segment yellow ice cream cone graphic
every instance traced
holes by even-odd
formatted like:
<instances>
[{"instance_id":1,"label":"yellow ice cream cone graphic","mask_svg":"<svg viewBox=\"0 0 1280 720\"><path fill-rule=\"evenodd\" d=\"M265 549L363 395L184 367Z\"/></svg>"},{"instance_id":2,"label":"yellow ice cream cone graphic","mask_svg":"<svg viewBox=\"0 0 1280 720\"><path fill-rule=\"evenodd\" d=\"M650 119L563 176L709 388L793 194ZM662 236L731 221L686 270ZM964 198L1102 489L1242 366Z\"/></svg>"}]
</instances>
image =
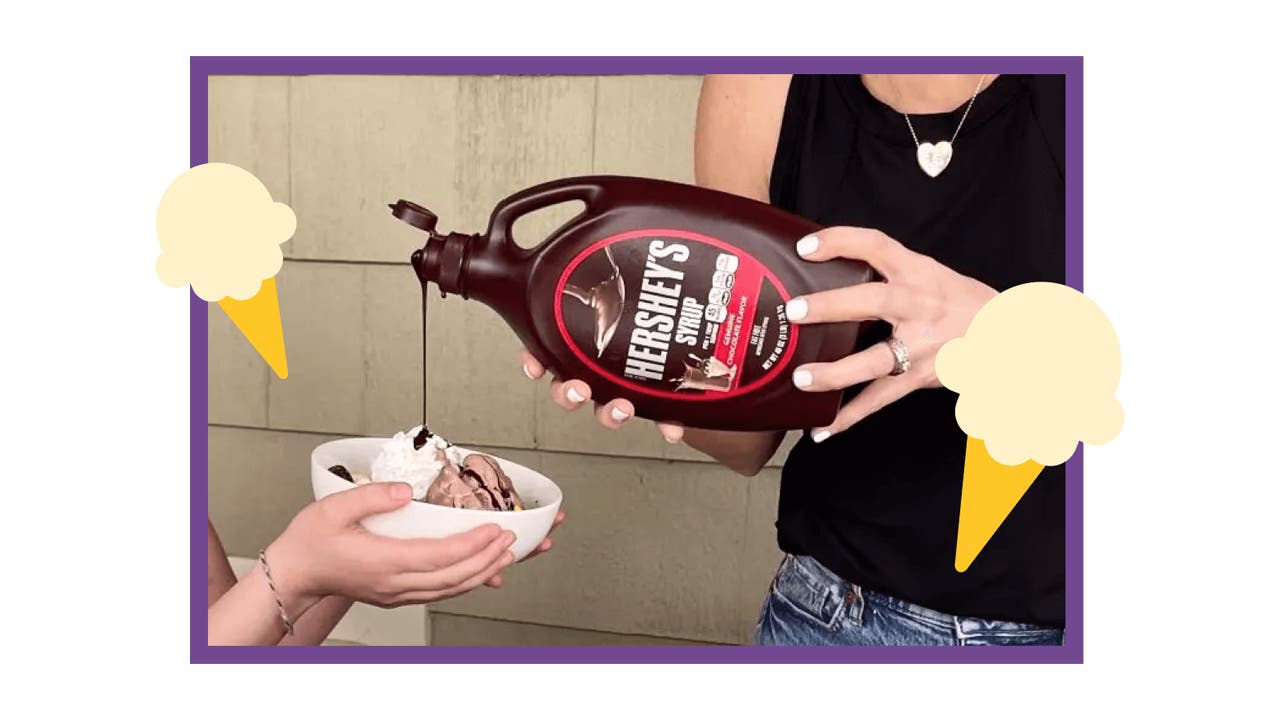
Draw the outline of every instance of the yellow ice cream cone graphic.
<instances>
[{"instance_id":1,"label":"yellow ice cream cone graphic","mask_svg":"<svg viewBox=\"0 0 1280 720\"><path fill-rule=\"evenodd\" d=\"M155 268L162 282L177 288L189 284L196 295L207 302L217 302L270 367L282 379L289 376L275 276L282 267L283 255L280 245L290 239L296 228L296 216L287 205L273 201L267 189L253 174L234 165L211 163L192 168L178 177L165 192L157 212L157 233L162 251Z\"/></svg>"},{"instance_id":2,"label":"yellow ice cream cone graphic","mask_svg":"<svg viewBox=\"0 0 1280 720\"><path fill-rule=\"evenodd\" d=\"M288 368L275 277L264 280L258 293L248 300L240 301L229 297L219 301L219 305L281 380L288 377Z\"/></svg>"},{"instance_id":3,"label":"yellow ice cream cone graphic","mask_svg":"<svg viewBox=\"0 0 1280 720\"><path fill-rule=\"evenodd\" d=\"M1042 464L1031 460L1015 466L1002 465L991 458L982 440L970 436L967 442L955 559L955 567L958 572L965 572L976 558L1044 468Z\"/></svg>"},{"instance_id":4,"label":"yellow ice cream cone graphic","mask_svg":"<svg viewBox=\"0 0 1280 720\"><path fill-rule=\"evenodd\" d=\"M939 350L935 363L938 380L957 394L956 421L968 436L955 553L955 570L966 572L989 543L1045 467L1064 464L1075 453L1080 442L1098 445L1113 440L1123 425L1123 411L1115 395L1120 375L1120 353L1116 333L1100 308L1080 292L1056 283L1037 282L1016 286L988 301L973 318L964 336L950 341Z\"/></svg>"}]
</instances>

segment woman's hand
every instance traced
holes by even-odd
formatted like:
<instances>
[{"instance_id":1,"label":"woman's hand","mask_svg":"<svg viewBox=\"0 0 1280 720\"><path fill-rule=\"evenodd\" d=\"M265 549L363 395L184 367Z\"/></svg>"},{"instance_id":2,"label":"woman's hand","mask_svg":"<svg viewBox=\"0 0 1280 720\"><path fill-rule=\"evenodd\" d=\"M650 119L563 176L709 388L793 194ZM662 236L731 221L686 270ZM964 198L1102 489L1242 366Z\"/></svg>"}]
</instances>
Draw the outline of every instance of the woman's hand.
<instances>
[{"instance_id":1,"label":"woman's hand","mask_svg":"<svg viewBox=\"0 0 1280 720\"><path fill-rule=\"evenodd\" d=\"M591 388L582 380L570 380L564 381L552 380L550 387L550 393L554 402L567 411L572 411L584 406L591 399L592 393ZM633 404L625 399L613 399L595 407L595 416L599 424L610 429L617 429L634 417L635 412ZM533 381L542 377L546 371L542 364L527 351L521 350L521 363L524 374ZM679 443L683 437L684 429L679 424L657 423L657 428L666 441L672 444Z\"/></svg>"},{"instance_id":2,"label":"woman's hand","mask_svg":"<svg viewBox=\"0 0 1280 720\"><path fill-rule=\"evenodd\" d=\"M527 556L521 562L537 556L550 550L553 544L553 540L550 536L563 522L566 516L564 511L560 509L557 513L547 537L543 539L535 549Z\"/></svg>"},{"instance_id":3,"label":"woman's hand","mask_svg":"<svg viewBox=\"0 0 1280 720\"><path fill-rule=\"evenodd\" d=\"M845 388L870 381L868 385L840 410L833 424L811 430L813 441L820 442L846 429L889 404L918 389L941 387L935 372L935 357L941 345L964 334L977 311L998 293L993 288L954 271L927 256L912 251L878 230L834 226L796 242L797 253L806 260L820 262L839 257L866 261L885 278L885 282L873 282L816 293L792 299L785 308L790 321L800 324L849 321L883 320L893 326L893 335L905 345L910 367L903 373L892 377L896 358L887 341L834 362L802 365L793 372L793 383L802 390L814 392Z\"/></svg>"},{"instance_id":4,"label":"woman's hand","mask_svg":"<svg viewBox=\"0 0 1280 720\"><path fill-rule=\"evenodd\" d=\"M563 510L557 513L547 537L543 539L535 549L519 562L524 562L532 558L542 554L550 550L553 544L553 541L550 535L564 520L566 516ZM495 588L500 588L504 582L502 574L495 575L485 582L487 586Z\"/></svg>"},{"instance_id":5,"label":"woman's hand","mask_svg":"<svg viewBox=\"0 0 1280 720\"><path fill-rule=\"evenodd\" d=\"M492 524L441 539L392 539L371 534L359 524L367 516L393 511L411 501L411 487L401 483L370 483L325 497L301 510L281 536L265 552L277 587L287 607L308 607L325 595L339 595L381 607L430 602L459 595L498 577L498 573L514 560L508 549L515 535Z\"/></svg>"}]
</instances>

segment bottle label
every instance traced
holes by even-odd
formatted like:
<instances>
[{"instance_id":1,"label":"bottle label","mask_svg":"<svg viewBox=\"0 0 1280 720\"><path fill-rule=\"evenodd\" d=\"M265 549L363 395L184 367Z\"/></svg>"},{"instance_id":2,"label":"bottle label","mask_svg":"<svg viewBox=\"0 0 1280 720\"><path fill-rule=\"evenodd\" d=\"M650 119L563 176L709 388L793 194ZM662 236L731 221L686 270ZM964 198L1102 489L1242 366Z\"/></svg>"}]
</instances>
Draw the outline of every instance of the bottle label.
<instances>
[{"instance_id":1,"label":"bottle label","mask_svg":"<svg viewBox=\"0 0 1280 720\"><path fill-rule=\"evenodd\" d=\"M554 306L557 325L568 346L585 365L620 385L644 394L684 400L716 400L749 392L771 381L788 363L796 347L799 329L788 322L783 308L790 297L775 275L753 256L721 240L688 231L669 229L644 229L619 234L597 241L573 258L558 281Z\"/></svg>"}]
</instances>

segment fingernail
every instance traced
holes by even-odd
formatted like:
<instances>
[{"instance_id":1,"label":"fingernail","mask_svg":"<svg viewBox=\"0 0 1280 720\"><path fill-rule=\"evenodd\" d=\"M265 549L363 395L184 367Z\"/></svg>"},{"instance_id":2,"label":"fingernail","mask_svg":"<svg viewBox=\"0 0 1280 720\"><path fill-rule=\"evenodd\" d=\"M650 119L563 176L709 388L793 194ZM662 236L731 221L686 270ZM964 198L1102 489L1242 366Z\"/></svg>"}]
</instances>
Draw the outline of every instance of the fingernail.
<instances>
[{"instance_id":1,"label":"fingernail","mask_svg":"<svg viewBox=\"0 0 1280 720\"><path fill-rule=\"evenodd\" d=\"M503 559L502 566L504 567L509 565L514 562L514 557L513 553L507 552Z\"/></svg>"},{"instance_id":2,"label":"fingernail","mask_svg":"<svg viewBox=\"0 0 1280 720\"><path fill-rule=\"evenodd\" d=\"M514 533L510 531L505 531L505 539L504 544L509 545L513 543L516 537Z\"/></svg>"},{"instance_id":3,"label":"fingernail","mask_svg":"<svg viewBox=\"0 0 1280 720\"><path fill-rule=\"evenodd\" d=\"M787 302L785 308L785 312L788 320L793 321L803 319L807 314L808 310L807 301L803 298L795 298Z\"/></svg>"},{"instance_id":4,"label":"fingernail","mask_svg":"<svg viewBox=\"0 0 1280 720\"><path fill-rule=\"evenodd\" d=\"M613 420L617 422L620 422L624 421L630 417L629 415L618 408L615 407L610 410L610 415Z\"/></svg>"},{"instance_id":5,"label":"fingernail","mask_svg":"<svg viewBox=\"0 0 1280 720\"><path fill-rule=\"evenodd\" d=\"M793 374L793 382L796 387L801 388L809 387L813 381L812 375L810 371L801 369L802 370L796 370Z\"/></svg>"},{"instance_id":6,"label":"fingernail","mask_svg":"<svg viewBox=\"0 0 1280 720\"><path fill-rule=\"evenodd\" d=\"M400 483L392 483L390 490L391 498L398 500L404 500L409 499L412 495L412 489L408 484Z\"/></svg>"},{"instance_id":7,"label":"fingernail","mask_svg":"<svg viewBox=\"0 0 1280 720\"><path fill-rule=\"evenodd\" d=\"M831 436L831 432L826 430L811 433L812 439L815 444L820 443L827 439Z\"/></svg>"},{"instance_id":8,"label":"fingernail","mask_svg":"<svg viewBox=\"0 0 1280 720\"><path fill-rule=\"evenodd\" d=\"M575 403L582 403L586 398L580 394L574 387L570 387L566 394L569 400Z\"/></svg>"},{"instance_id":9,"label":"fingernail","mask_svg":"<svg viewBox=\"0 0 1280 720\"><path fill-rule=\"evenodd\" d=\"M813 253L818 249L819 243L818 237L814 235L807 235L796 243L796 251L801 256L807 256Z\"/></svg>"},{"instance_id":10,"label":"fingernail","mask_svg":"<svg viewBox=\"0 0 1280 720\"><path fill-rule=\"evenodd\" d=\"M522 364L522 370L526 377L531 380L535 380L535 378L527 365Z\"/></svg>"},{"instance_id":11,"label":"fingernail","mask_svg":"<svg viewBox=\"0 0 1280 720\"><path fill-rule=\"evenodd\" d=\"M662 435L665 441L669 444L677 444L680 440L670 435L667 432L663 431L660 434Z\"/></svg>"}]
</instances>

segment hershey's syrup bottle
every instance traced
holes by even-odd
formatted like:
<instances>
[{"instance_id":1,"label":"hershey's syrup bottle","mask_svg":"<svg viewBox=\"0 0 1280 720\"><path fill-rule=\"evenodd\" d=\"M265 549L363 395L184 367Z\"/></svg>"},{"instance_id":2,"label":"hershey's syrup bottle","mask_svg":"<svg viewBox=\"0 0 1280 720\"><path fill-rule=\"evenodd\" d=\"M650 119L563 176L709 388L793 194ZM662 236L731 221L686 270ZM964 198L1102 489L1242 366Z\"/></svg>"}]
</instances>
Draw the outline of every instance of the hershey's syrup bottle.
<instances>
[{"instance_id":1,"label":"hershey's syrup bottle","mask_svg":"<svg viewBox=\"0 0 1280 720\"><path fill-rule=\"evenodd\" d=\"M735 195L673 182L614 176L561 179L524 190L498 203L483 235L437 234L435 214L405 199L390 206L395 217L429 234L426 245L412 254L412 264L422 284L435 283L442 293L482 301L500 314L532 354L559 378L585 380L597 401L626 397L641 417L707 429L762 430L806 428L828 424L839 410L842 391L804 392L793 387L791 372L802 363L833 361L852 353L859 329L858 322L800 326L788 323L783 307L791 297L871 281L874 272L863 262L844 260L810 263L797 256L795 242L820 226L769 205ZM511 238L513 223L522 215L566 201L582 201L586 208L533 249L521 248Z\"/></svg>"}]
</instances>

